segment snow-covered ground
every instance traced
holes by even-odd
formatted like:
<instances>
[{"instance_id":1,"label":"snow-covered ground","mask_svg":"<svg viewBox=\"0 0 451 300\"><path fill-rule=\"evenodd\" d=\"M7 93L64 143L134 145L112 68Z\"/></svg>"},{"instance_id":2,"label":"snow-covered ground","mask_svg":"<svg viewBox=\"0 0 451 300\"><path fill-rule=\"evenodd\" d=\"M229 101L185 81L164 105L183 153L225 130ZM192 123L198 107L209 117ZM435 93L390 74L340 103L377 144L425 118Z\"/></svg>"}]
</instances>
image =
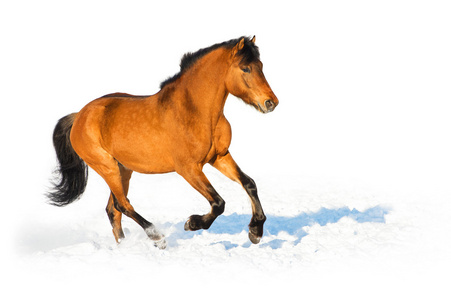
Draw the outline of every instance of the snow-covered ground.
<instances>
[{"instance_id":1,"label":"snow-covered ground","mask_svg":"<svg viewBox=\"0 0 451 300\"><path fill-rule=\"evenodd\" d=\"M0 23L6 47L0 50L2 85L1 151L4 177L2 184L2 231L5 235L1 258L2 292L14 299L37 296L56 299L147 297L220 298L243 297L337 299L450 299L448 284L451 264L451 150L450 129L451 71L450 10L445 1L325 1L284 3L228 1L226 6L194 1L155 4L79 1L72 6L59 1L30 2L0 5ZM62 209L45 204L45 194L56 161L50 135L57 120L101 95L117 91L139 94L156 93L160 81L177 72L181 54L243 35L256 35L266 76L281 103L272 114L262 115L230 95L225 111L234 131L230 151L242 169L256 181L264 210L268 218L260 245L252 245L246 236L251 210L245 191L207 165L204 172L226 202L226 210L207 231L185 232L182 227L188 216L209 211L208 203L177 174L153 175L133 174L129 197L137 211L151 221L166 235L168 249L159 251L136 223L124 217L126 239L117 246L104 210L109 192L104 181L91 170L87 190L81 200Z\"/></svg>"}]
</instances>

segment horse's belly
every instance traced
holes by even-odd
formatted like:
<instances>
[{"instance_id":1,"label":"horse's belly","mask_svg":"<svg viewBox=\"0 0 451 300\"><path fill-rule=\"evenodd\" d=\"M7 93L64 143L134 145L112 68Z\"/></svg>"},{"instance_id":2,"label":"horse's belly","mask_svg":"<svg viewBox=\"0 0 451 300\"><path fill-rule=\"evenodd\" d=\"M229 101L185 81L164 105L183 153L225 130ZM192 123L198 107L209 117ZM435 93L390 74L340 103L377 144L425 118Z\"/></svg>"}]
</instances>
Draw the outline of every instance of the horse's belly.
<instances>
[{"instance_id":1,"label":"horse's belly","mask_svg":"<svg viewBox=\"0 0 451 300\"><path fill-rule=\"evenodd\" d=\"M175 171L172 164L164 161L153 158L145 161L145 162L132 159L123 159L119 156L119 157L115 159L128 169L141 173L148 174L154 174L167 173Z\"/></svg>"},{"instance_id":2,"label":"horse's belly","mask_svg":"<svg viewBox=\"0 0 451 300\"><path fill-rule=\"evenodd\" d=\"M141 173L150 174L174 172L174 163L172 158L169 154L165 149L159 149L155 147L150 147L140 148L135 145L121 151L120 149L114 150L112 154L118 162L119 162L124 166L129 169Z\"/></svg>"}]
</instances>

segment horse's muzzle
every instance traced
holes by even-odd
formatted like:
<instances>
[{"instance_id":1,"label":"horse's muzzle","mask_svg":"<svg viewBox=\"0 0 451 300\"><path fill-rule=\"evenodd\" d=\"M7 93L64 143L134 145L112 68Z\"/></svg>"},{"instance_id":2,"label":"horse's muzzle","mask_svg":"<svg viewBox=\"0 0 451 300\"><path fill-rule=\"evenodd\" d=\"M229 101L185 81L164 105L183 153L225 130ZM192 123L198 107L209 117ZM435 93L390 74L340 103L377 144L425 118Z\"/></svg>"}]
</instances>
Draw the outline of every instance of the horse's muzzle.
<instances>
[{"instance_id":1,"label":"horse's muzzle","mask_svg":"<svg viewBox=\"0 0 451 300\"><path fill-rule=\"evenodd\" d=\"M277 103L270 99L268 100L266 100L264 104L266 109L265 113L268 113L273 111L277 105Z\"/></svg>"}]
</instances>

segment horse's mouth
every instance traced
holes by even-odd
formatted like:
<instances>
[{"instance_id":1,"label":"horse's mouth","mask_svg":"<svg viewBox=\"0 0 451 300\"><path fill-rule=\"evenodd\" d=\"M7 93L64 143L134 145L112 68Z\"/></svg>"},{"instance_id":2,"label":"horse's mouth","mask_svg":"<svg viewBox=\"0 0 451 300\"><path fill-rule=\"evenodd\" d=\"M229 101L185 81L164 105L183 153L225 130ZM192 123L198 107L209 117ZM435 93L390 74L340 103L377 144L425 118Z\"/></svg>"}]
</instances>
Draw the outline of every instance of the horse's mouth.
<instances>
[{"instance_id":1,"label":"horse's mouth","mask_svg":"<svg viewBox=\"0 0 451 300\"><path fill-rule=\"evenodd\" d=\"M242 100L247 104L248 104L252 106L258 111L264 114L270 113L270 112L274 111L274 110L278 104L278 101L274 102L273 100L269 99L262 104L259 102L255 101L248 101Z\"/></svg>"},{"instance_id":2,"label":"horse's mouth","mask_svg":"<svg viewBox=\"0 0 451 300\"><path fill-rule=\"evenodd\" d=\"M272 100L269 100L265 101L265 106L262 106L259 102L258 105L256 105L254 103L254 107L259 111L264 114L270 113L270 112L274 111L274 110L277 105ZM268 104L268 101L271 101L271 104Z\"/></svg>"}]
</instances>

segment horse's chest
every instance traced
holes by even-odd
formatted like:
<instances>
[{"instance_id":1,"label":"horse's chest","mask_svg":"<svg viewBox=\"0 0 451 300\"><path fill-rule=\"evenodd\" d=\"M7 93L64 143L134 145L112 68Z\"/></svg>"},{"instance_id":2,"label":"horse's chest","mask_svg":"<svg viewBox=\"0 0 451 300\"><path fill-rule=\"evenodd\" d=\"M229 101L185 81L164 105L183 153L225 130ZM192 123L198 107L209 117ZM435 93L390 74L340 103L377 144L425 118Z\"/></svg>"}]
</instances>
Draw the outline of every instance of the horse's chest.
<instances>
[{"instance_id":1,"label":"horse's chest","mask_svg":"<svg viewBox=\"0 0 451 300\"><path fill-rule=\"evenodd\" d=\"M207 163L218 155L225 155L231 142L231 130L229 124L225 118L221 118L215 127L203 126L197 126L186 132L183 136L183 143L179 140L174 146L176 150L184 149L182 156L189 157L189 160L194 162L203 164Z\"/></svg>"}]
</instances>

